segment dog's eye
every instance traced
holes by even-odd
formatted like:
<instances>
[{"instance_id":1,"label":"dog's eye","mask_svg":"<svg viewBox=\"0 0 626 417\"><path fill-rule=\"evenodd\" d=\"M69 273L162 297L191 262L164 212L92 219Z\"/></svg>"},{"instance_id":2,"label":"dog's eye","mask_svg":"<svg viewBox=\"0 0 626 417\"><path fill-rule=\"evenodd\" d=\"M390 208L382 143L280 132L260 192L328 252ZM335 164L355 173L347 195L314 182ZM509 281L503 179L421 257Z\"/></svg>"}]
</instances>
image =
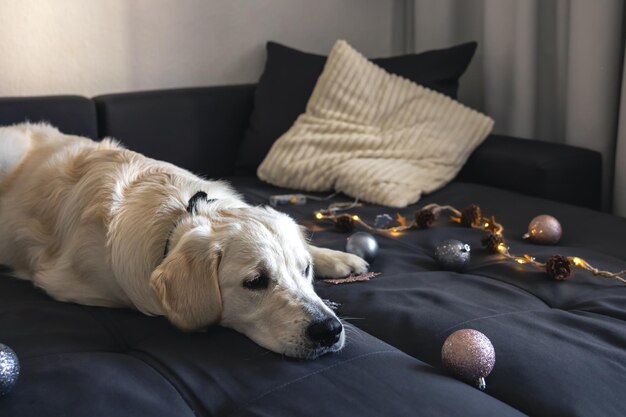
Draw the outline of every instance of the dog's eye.
<instances>
[{"instance_id":1,"label":"dog's eye","mask_svg":"<svg viewBox=\"0 0 626 417\"><path fill-rule=\"evenodd\" d=\"M243 287L252 290L256 290L265 289L268 287L269 283L269 279L266 275L262 274L254 278L243 282Z\"/></svg>"},{"instance_id":2,"label":"dog's eye","mask_svg":"<svg viewBox=\"0 0 626 417\"><path fill-rule=\"evenodd\" d=\"M307 277L309 276L310 272L311 265L309 264L308 264L305 269L304 272L304 276Z\"/></svg>"}]
</instances>

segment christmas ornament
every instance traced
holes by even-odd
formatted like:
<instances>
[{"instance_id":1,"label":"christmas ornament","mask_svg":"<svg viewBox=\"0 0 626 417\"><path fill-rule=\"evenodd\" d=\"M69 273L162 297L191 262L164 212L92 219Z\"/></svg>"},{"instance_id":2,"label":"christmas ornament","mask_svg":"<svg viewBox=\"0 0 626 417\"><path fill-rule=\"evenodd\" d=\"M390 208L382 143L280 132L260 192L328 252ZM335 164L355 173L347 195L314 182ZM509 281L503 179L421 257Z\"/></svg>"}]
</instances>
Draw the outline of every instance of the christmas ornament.
<instances>
[{"instance_id":1,"label":"christmas ornament","mask_svg":"<svg viewBox=\"0 0 626 417\"><path fill-rule=\"evenodd\" d=\"M482 219L482 215L480 207L474 204L473 204L462 210L460 222L463 226L467 227L480 226Z\"/></svg>"},{"instance_id":2,"label":"christmas ornament","mask_svg":"<svg viewBox=\"0 0 626 417\"><path fill-rule=\"evenodd\" d=\"M423 208L415 212L415 223L418 228L423 229L430 228L436 219L435 212L431 209Z\"/></svg>"},{"instance_id":3,"label":"christmas ornament","mask_svg":"<svg viewBox=\"0 0 626 417\"><path fill-rule=\"evenodd\" d=\"M571 270L571 261L566 257L558 255L554 255L549 258L546 262L546 271L550 277L556 280L561 281L565 280L570 276Z\"/></svg>"},{"instance_id":4,"label":"christmas ornament","mask_svg":"<svg viewBox=\"0 0 626 417\"><path fill-rule=\"evenodd\" d=\"M555 245L560 239L562 235L562 227L558 220L552 216L548 215L539 215L532 219L528 227L528 233L524 234L523 238L529 240L534 243L546 245Z\"/></svg>"},{"instance_id":5,"label":"christmas ornament","mask_svg":"<svg viewBox=\"0 0 626 417\"><path fill-rule=\"evenodd\" d=\"M19 376L20 370L20 366L18 358L14 351L6 345L0 343L0 396L8 394L13 388Z\"/></svg>"},{"instance_id":6,"label":"christmas ornament","mask_svg":"<svg viewBox=\"0 0 626 417\"><path fill-rule=\"evenodd\" d=\"M355 221L353 217L347 214L343 214L338 216L334 219L334 223L336 230L344 233L348 233L353 231L355 227Z\"/></svg>"},{"instance_id":7,"label":"christmas ornament","mask_svg":"<svg viewBox=\"0 0 626 417\"><path fill-rule=\"evenodd\" d=\"M347 239L345 248L346 252L359 256L368 262L372 262L378 253L378 243L375 237L369 233L363 232L356 232Z\"/></svg>"},{"instance_id":8,"label":"christmas ornament","mask_svg":"<svg viewBox=\"0 0 626 417\"><path fill-rule=\"evenodd\" d=\"M566 265L563 261L548 268L546 263L541 263L528 254L517 256L510 253L503 237L503 226L496 221L494 216L483 218L480 206L472 205L461 211L450 205L428 204L415 212L413 221L409 222L406 217L398 213L394 224L382 228L369 225L356 215L344 214L336 214L341 210L348 210L362 205L356 201L352 203L332 203L327 209L314 212L317 220L332 220L339 231L352 231L357 224L372 232L383 233L394 236L403 231L418 228L429 228L442 212L446 211L450 213L449 219L456 223L487 232L481 241L489 253L498 253L507 259L522 264L528 264L546 271L548 276L557 279L566 279L570 273L565 273ZM529 226L529 232L523 236L535 242L548 242L560 238L562 232L559 222L552 216L543 215L535 218ZM569 255L566 259L571 273L571 268L580 268L590 272L594 275L618 280L626 284L626 269L615 272L605 271L594 267L583 259ZM533 222L539 219L535 226ZM531 235L533 230L537 231Z\"/></svg>"},{"instance_id":9,"label":"christmas ornament","mask_svg":"<svg viewBox=\"0 0 626 417\"><path fill-rule=\"evenodd\" d=\"M451 334L445 341L442 347L441 353L442 363L446 370L458 378L477 385L479 389L484 390L486 386L485 378L490 374L495 364L495 351L493 346L489 339L482 333L476 330L470 329L461 329Z\"/></svg>"},{"instance_id":10,"label":"christmas ornament","mask_svg":"<svg viewBox=\"0 0 626 417\"><path fill-rule=\"evenodd\" d=\"M376 216L374 222L374 227L379 229L386 228L394 221L393 217L388 214L384 213L386 214L381 214Z\"/></svg>"},{"instance_id":11,"label":"christmas ornament","mask_svg":"<svg viewBox=\"0 0 626 417\"><path fill-rule=\"evenodd\" d=\"M481 238L481 242L482 246L486 248L488 252L493 254L500 253L501 249L500 249L503 244L503 240L502 236L492 233L487 233Z\"/></svg>"},{"instance_id":12,"label":"christmas ornament","mask_svg":"<svg viewBox=\"0 0 626 417\"><path fill-rule=\"evenodd\" d=\"M457 240L451 239L440 243L436 248L435 253L435 258L437 262L442 269L455 271L459 272L466 268L470 260L470 246Z\"/></svg>"}]
</instances>

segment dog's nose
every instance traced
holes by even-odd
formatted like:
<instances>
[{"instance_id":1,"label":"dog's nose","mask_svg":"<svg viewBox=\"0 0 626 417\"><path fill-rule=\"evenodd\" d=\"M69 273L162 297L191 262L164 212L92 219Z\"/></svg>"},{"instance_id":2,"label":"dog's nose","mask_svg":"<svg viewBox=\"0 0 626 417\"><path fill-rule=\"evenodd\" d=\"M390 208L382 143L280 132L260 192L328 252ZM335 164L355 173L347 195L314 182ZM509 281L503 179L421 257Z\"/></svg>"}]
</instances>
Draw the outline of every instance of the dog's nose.
<instances>
[{"instance_id":1,"label":"dog's nose","mask_svg":"<svg viewBox=\"0 0 626 417\"><path fill-rule=\"evenodd\" d=\"M335 318L327 318L327 319L310 324L306 331L309 338L318 345L325 347L329 347L338 342L343 328L341 322Z\"/></svg>"}]
</instances>

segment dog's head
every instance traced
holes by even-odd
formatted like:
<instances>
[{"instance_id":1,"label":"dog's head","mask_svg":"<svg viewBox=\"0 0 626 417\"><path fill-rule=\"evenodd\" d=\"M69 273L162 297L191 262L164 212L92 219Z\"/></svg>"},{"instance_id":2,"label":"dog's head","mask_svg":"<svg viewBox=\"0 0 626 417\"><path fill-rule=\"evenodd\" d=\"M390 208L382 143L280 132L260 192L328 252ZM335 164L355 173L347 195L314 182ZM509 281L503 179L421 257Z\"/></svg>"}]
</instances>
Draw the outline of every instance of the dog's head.
<instances>
[{"instance_id":1,"label":"dog's head","mask_svg":"<svg viewBox=\"0 0 626 417\"><path fill-rule=\"evenodd\" d=\"M344 328L334 313L313 290L313 265L306 241L298 225L289 217L270 208L245 207L212 212L211 216L191 215L177 227L170 252L151 275L151 286L169 320L182 329L193 330L217 323L232 328L246 335L258 344L275 352L294 357L311 358L342 349L345 341Z\"/></svg>"}]
</instances>

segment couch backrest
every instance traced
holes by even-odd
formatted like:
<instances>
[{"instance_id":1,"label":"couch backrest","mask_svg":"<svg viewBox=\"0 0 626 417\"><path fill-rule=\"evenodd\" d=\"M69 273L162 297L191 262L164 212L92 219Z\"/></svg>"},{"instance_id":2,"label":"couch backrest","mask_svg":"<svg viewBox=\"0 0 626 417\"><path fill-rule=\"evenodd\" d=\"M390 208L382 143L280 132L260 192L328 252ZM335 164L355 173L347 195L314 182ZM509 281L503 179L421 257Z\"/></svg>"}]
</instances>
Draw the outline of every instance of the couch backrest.
<instances>
[{"instance_id":1,"label":"couch backrest","mask_svg":"<svg viewBox=\"0 0 626 417\"><path fill-rule=\"evenodd\" d=\"M63 132L97 139L107 136L118 139L130 149L154 158L167 161L209 178L218 178L238 174L235 169L238 150L248 125L253 105L255 85L239 85L113 94L96 97L92 100L77 96L60 96L0 98L0 126L27 121L35 122L46 121L56 126ZM597 209L600 203L601 155L595 151L548 143L492 135L470 157L456 180L478 183Z\"/></svg>"},{"instance_id":2,"label":"couch backrest","mask_svg":"<svg viewBox=\"0 0 626 417\"><path fill-rule=\"evenodd\" d=\"M100 137L112 137L119 140L128 148L153 158L167 161L208 177L219 177L233 174L239 144L244 134L252 108L253 101L254 85L239 85L139 92L106 95L93 98L97 108L99 133Z\"/></svg>"},{"instance_id":3,"label":"couch backrest","mask_svg":"<svg viewBox=\"0 0 626 417\"><path fill-rule=\"evenodd\" d=\"M114 94L99 96L93 99L77 96L14 97L0 98L0 126L24 122L47 122L59 128L62 132L97 139L112 137L120 141L128 148L153 158L167 161L208 177L221 177L234 174L237 152L247 126L253 103L254 85L208 87Z\"/></svg>"},{"instance_id":4,"label":"couch backrest","mask_svg":"<svg viewBox=\"0 0 626 417\"><path fill-rule=\"evenodd\" d=\"M98 133L96 110L94 102L84 97L76 96L45 96L41 97L10 97L0 98L0 126L10 125L27 121L34 122L47 122L57 127L63 132L97 139Z\"/></svg>"}]
</instances>

